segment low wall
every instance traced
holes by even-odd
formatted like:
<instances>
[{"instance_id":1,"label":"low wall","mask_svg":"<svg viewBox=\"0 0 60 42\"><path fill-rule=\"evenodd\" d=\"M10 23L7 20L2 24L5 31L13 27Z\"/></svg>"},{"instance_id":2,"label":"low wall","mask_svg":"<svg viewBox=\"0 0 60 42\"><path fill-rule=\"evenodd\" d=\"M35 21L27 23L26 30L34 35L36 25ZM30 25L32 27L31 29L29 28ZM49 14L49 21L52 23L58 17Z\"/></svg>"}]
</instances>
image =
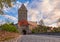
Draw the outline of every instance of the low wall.
<instances>
[{"instance_id":1,"label":"low wall","mask_svg":"<svg viewBox=\"0 0 60 42\"><path fill-rule=\"evenodd\" d=\"M33 34L34 35L53 35L60 36L60 32L48 32L44 33L30 33L29 35Z\"/></svg>"}]
</instances>

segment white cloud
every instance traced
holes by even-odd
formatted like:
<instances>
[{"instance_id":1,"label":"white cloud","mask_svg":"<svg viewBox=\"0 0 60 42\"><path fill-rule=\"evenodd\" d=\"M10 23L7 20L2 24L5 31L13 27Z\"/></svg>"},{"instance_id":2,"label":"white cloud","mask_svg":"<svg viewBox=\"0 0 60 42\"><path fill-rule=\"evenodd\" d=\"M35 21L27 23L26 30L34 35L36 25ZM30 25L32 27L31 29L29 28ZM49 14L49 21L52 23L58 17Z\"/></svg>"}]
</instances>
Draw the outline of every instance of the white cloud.
<instances>
[{"instance_id":1,"label":"white cloud","mask_svg":"<svg viewBox=\"0 0 60 42\"><path fill-rule=\"evenodd\" d=\"M28 1L23 4L26 6L29 4L29 1Z\"/></svg>"},{"instance_id":2,"label":"white cloud","mask_svg":"<svg viewBox=\"0 0 60 42\"><path fill-rule=\"evenodd\" d=\"M16 23L17 22L17 18L9 15L3 15L5 18L10 19L10 20L15 22Z\"/></svg>"},{"instance_id":3,"label":"white cloud","mask_svg":"<svg viewBox=\"0 0 60 42\"><path fill-rule=\"evenodd\" d=\"M17 1L15 5L12 6L16 8L18 8L16 9L20 8L20 7L22 3L18 1Z\"/></svg>"},{"instance_id":4,"label":"white cloud","mask_svg":"<svg viewBox=\"0 0 60 42\"><path fill-rule=\"evenodd\" d=\"M58 23L55 23L48 26L52 27L58 27L57 24Z\"/></svg>"},{"instance_id":5,"label":"white cloud","mask_svg":"<svg viewBox=\"0 0 60 42\"><path fill-rule=\"evenodd\" d=\"M33 0L30 4L29 1L26 2L25 5L27 8L28 9L28 20L31 20L31 21L37 21L40 20L41 18L43 18L46 25L56 26L57 25L56 22L58 18L60 18L60 0L42 0L42 1L41 0ZM16 3L13 7L17 9L21 6L22 3L18 1ZM7 10L8 11L8 9L5 8L5 10ZM7 17L9 17L10 18L8 15ZM14 19L14 20L16 20ZM13 16L12 16L13 17ZM12 18L11 18L12 19ZM54 25L53 25L54 24Z\"/></svg>"},{"instance_id":6,"label":"white cloud","mask_svg":"<svg viewBox=\"0 0 60 42\"><path fill-rule=\"evenodd\" d=\"M57 24L55 24L58 18L60 18L60 0L44 0L42 2L35 0L33 2L28 5L29 14L31 16L31 20L34 20L35 21L35 20L39 20L37 19L37 16L40 16L39 19L41 18L41 14L42 14L42 17L45 17L45 18L43 18L45 23L46 23L46 25L51 25L54 26L53 24L57 25ZM36 13L37 11L38 13ZM32 11L33 10L33 12ZM42 12L40 13L40 12Z\"/></svg>"},{"instance_id":7,"label":"white cloud","mask_svg":"<svg viewBox=\"0 0 60 42\"><path fill-rule=\"evenodd\" d=\"M2 25L6 23L5 21L1 20L0 21L0 25Z\"/></svg>"},{"instance_id":8,"label":"white cloud","mask_svg":"<svg viewBox=\"0 0 60 42\"><path fill-rule=\"evenodd\" d=\"M38 17L37 17L39 13L40 12L34 9L29 9L28 14L28 16L31 16L27 18L32 18L30 20L31 21L37 21ZM36 18L37 18L37 19L36 20ZM28 20L29 20L29 19L28 19Z\"/></svg>"},{"instance_id":9,"label":"white cloud","mask_svg":"<svg viewBox=\"0 0 60 42\"><path fill-rule=\"evenodd\" d=\"M60 22L59 22L57 24L60 28Z\"/></svg>"},{"instance_id":10,"label":"white cloud","mask_svg":"<svg viewBox=\"0 0 60 42\"><path fill-rule=\"evenodd\" d=\"M12 8L18 9L18 7L19 9L22 3L18 1L17 0L16 4L15 4L11 7L6 8L4 5L3 10L6 12L10 12L8 11L13 9ZM13 10L13 12L14 12L14 11Z\"/></svg>"}]
</instances>

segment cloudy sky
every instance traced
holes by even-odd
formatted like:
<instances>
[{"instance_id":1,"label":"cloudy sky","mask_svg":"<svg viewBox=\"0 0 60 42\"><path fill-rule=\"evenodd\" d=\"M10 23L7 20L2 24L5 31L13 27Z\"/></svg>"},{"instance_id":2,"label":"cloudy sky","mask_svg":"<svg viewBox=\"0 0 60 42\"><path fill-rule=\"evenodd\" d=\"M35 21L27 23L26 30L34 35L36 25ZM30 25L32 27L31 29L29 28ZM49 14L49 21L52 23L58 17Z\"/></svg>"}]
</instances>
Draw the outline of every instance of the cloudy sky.
<instances>
[{"instance_id":1,"label":"cloudy sky","mask_svg":"<svg viewBox=\"0 0 60 42\"><path fill-rule=\"evenodd\" d=\"M39 22L42 18L43 20L45 24L45 25L52 26L57 26L57 21L60 17L60 0L16 0L15 4L13 1L12 4L13 7L9 8L4 7L3 10L5 14L6 15L0 16L0 22L5 21L6 19L10 19L8 20L15 23L17 23L18 19L18 10L23 2L26 7L28 11L28 21L35 21ZM5 22L3 22L3 23L4 23Z\"/></svg>"}]
</instances>

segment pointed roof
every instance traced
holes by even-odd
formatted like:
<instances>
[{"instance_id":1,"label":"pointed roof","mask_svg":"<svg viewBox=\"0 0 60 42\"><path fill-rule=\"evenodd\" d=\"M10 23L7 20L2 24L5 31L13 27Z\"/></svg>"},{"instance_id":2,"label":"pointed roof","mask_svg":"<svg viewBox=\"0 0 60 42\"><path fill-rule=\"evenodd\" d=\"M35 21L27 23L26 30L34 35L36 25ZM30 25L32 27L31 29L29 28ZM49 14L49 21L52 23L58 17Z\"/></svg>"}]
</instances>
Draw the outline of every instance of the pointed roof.
<instances>
[{"instance_id":1,"label":"pointed roof","mask_svg":"<svg viewBox=\"0 0 60 42\"><path fill-rule=\"evenodd\" d=\"M27 9L23 3L19 9L20 10L27 10Z\"/></svg>"}]
</instances>

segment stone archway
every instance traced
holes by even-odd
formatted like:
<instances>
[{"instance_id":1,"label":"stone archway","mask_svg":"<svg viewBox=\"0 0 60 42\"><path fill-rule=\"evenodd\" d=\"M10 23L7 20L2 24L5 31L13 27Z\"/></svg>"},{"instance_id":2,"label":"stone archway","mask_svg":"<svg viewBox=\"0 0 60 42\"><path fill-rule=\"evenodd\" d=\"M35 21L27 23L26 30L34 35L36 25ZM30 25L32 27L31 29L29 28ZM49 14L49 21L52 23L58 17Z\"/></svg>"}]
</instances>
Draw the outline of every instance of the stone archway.
<instances>
[{"instance_id":1,"label":"stone archway","mask_svg":"<svg viewBox=\"0 0 60 42\"><path fill-rule=\"evenodd\" d=\"M23 35L26 35L27 32L24 28L22 31Z\"/></svg>"}]
</instances>

